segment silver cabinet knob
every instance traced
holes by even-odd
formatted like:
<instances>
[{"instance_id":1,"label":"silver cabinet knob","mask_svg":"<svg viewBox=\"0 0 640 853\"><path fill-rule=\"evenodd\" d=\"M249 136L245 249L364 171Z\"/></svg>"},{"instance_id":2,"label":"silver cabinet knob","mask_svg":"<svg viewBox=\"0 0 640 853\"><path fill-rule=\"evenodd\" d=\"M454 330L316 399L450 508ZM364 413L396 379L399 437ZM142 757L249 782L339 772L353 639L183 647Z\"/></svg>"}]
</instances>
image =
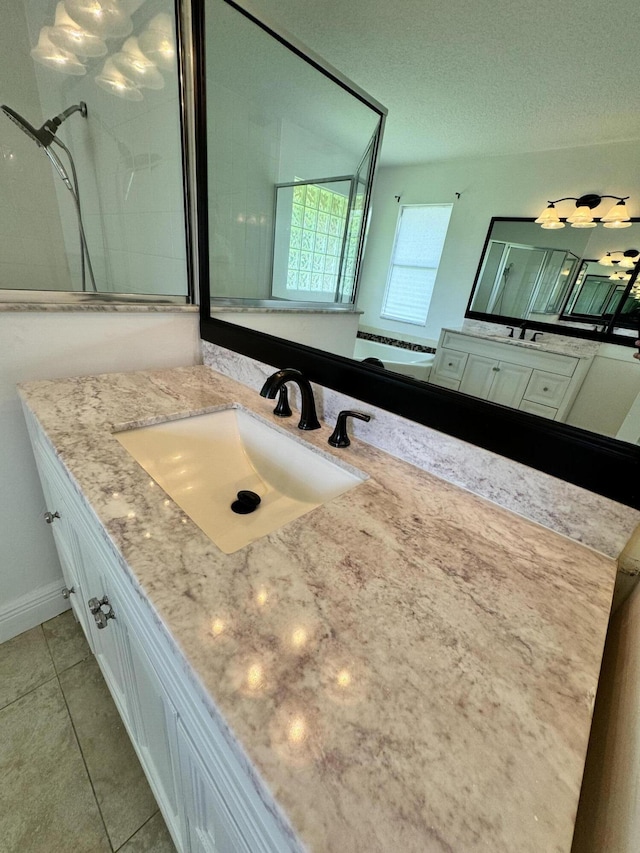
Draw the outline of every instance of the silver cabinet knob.
<instances>
[{"instance_id":1,"label":"silver cabinet knob","mask_svg":"<svg viewBox=\"0 0 640 853\"><path fill-rule=\"evenodd\" d=\"M59 513L56 511L52 513L48 511L44 513L44 518L47 524L52 524L55 519L59 519L60 517Z\"/></svg>"},{"instance_id":2,"label":"silver cabinet knob","mask_svg":"<svg viewBox=\"0 0 640 853\"><path fill-rule=\"evenodd\" d=\"M69 599L70 595L75 593L75 589L72 585L71 589L66 587L62 589L61 593L64 599Z\"/></svg>"},{"instance_id":3,"label":"silver cabinet knob","mask_svg":"<svg viewBox=\"0 0 640 853\"><path fill-rule=\"evenodd\" d=\"M98 629L102 629L107 628L108 620L116 618L111 607L108 612L100 611L98 613L94 614L94 618L97 625Z\"/></svg>"},{"instance_id":4,"label":"silver cabinet knob","mask_svg":"<svg viewBox=\"0 0 640 853\"><path fill-rule=\"evenodd\" d=\"M104 629L107 625L108 619L115 619L115 615L113 609L110 604L107 596L105 595L102 599L92 598L88 600L88 605L96 623L99 629ZM103 607L109 608L103 611Z\"/></svg>"},{"instance_id":5,"label":"silver cabinet knob","mask_svg":"<svg viewBox=\"0 0 640 853\"><path fill-rule=\"evenodd\" d=\"M500 372L500 368L496 366L495 365L492 369L492 371L496 372Z\"/></svg>"},{"instance_id":6,"label":"silver cabinet knob","mask_svg":"<svg viewBox=\"0 0 640 853\"><path fill-rule=\"evenodd\" d=\"M88 604L90 611L94 615L100 611L102 605L109 605L108 599L105 595L102 599L98 599L94 597L88 600Z\"/></svg>"}]
</instances>

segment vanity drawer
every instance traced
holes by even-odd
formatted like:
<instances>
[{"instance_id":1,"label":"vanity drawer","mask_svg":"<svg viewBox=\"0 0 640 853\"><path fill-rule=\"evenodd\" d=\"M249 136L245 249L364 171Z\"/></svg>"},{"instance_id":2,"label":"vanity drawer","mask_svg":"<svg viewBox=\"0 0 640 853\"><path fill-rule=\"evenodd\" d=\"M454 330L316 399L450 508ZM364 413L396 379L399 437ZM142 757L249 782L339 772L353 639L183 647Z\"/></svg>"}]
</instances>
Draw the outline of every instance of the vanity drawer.
<instances>
[{"instance_id":1,"label":"vanity drawer","mask_svg":"<svg viewBox=\"0 0 640 853\"><path fill-rule=\"evenodd\" d=\"M557 418L558 409L535 402L523 399L519 406L519 410L526 412L553 420Z\"/></svg>"},{"instance_id":2,"label":"vanity drawer","mask_svg":"<svg viewBox=\"0 0 640 853\"><path fill-rule=\"evenodd\" d=\"M435 372L438 377L444 380L455 381L461 380L468 358L468 354L466 353L448 349L444 349L440 351L440 355L435 364Z\"/></svg>"},{"instance_id":3,"label":"vanity drawer","mask_svg":"<svg viewBox=\"0 0 640 853\"><path fill-rule=\"evenodd\" d=\"M534 370L525 392L524 396L526 400L546 406L558 408L561 404L571 381L570 377L562 376L544 371Z\"/></svg>"}]
</instances>

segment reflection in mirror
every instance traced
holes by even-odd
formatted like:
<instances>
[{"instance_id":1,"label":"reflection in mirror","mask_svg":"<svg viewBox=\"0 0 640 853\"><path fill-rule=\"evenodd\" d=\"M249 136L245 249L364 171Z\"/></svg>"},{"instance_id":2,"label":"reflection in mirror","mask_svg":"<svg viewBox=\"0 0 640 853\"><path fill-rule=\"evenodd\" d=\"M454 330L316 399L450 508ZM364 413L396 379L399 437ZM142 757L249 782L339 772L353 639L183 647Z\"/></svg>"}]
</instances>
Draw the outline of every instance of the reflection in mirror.
<instances>
[{"instance_id":1,"label":"reflection in mirror","mask_svg":"<svg viewBox=\"0 0 640 853\"><path fill-rule=\"evenodd\" d=\"M208 189L209 284L212 303L251 304L262 301L352 304L355 297L371 183L385 110L327 72L225 0L214 0L205 7Z\"/></svg>"},{"instance_id":2,"label":"reflection in mirror","mask_svg":"<svg viewBox=\"0 0 640 853\"><path fill-rule=\"evenodd\" d=\"M638 251L629 247L640 241L640 224L636 221L622 233L616 230L582 229L543 230L531 220L511 220L494 218L491 223L469 304L469 311L475 319L498 320L502 318L554 324L560 326L605 331L617 310L638 259Z\"/></svg>"},{"instance_id":3,"label":"reflection in mirror","mask_svg":"<svg viewBox=\"0 0 640 853\"><path fill-rule=\"evenodd\" d=\"M64 301L76 294L75 300L132 298L186 302L187 282L181 139L174 4L169 0L150 0L127 4L132 14L123 15L124 30L103 32L94 19L71 28L69 16L55 0L5 0L2 7L3 52L0 60L7 112L0 113L0 186L3 204L0 214L0 299L7 301Z\"/></svg>"},{"instance_id":4,"label":"reflection in mirror","mask_svg":"<svg viewBox=\"0 0 640 853\"><path fill-rule=\"evenodd\" d=\"M560 317L563 320L576 320L586 322L593 321L600 322L612 317L619 306L625 292L629 275L623 276L622 280L612 274L611 268L606 269L596 260L583 260Z\"/></svg>"}]
</instances>

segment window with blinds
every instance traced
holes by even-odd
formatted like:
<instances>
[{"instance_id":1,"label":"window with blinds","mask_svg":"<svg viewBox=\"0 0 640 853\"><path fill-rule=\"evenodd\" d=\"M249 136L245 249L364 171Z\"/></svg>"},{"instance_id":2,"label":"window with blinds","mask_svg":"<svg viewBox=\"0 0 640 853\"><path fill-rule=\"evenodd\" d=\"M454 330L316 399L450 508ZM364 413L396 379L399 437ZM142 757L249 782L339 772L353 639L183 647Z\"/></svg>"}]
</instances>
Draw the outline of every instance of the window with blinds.
<instances>
[{"instance_id":1,"label":"window with blinds","mask_svg":"<svg viewBox=\"0 0 640 853\"><path fill-rule=\"evenodd\" d=\"M381 317L418 325L425 324L452 209L452 204L443 205L403 205L400 209L391 261L382 308Z\"/></svg>"}]
</instances>

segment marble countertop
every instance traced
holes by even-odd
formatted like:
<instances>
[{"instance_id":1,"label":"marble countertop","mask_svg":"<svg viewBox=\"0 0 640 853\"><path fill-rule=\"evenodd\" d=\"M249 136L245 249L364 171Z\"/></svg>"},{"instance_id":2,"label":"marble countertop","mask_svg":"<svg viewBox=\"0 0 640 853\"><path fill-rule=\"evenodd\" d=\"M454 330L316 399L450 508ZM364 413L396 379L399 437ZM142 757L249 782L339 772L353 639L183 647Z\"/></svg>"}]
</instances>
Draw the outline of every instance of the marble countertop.
<instances>
[{"instance_id":1,"label":"marble countertop","mask_svg":"<svg viewBox=\"0 0 640 853\"><path fill-rule=\"evenodd\" d=\"M204 366L177 369L25 383L20 394L37 417L63 464L124 558L130 578L173 637L208 702L214 702L264 783L260 796L275 798L299 838L313 851L416 851L569 852L615 575L615 561L359 441L340 451L326 444L331 427L303 434L304 440L370 474L368 481L232 555L223 555L143 471L111 434L119 425L149 423L234 402L272 419L273 402ZM276 424L299 436L295 418Z\"/></svg>"},{"instance_id":2,"label":"marble countertop","mask_svg":"<svg viewBox=\"0 0 640 853\"><path fill-rule=\"evenodd\" d=\"M535 341L519 338L520 330L516 327L514 331L514 337L510 337L506 327L495 327L491 330L482 327L488 324L480 324L476 327L469 324L461 329L442 329L450 332L497 342L513 346L579 358L592 358L597 352L601 344L597 341L566 336L559 334L544 332L537 332L538 337ZM536 331L529 328L528 333L530 337Z\"/></svg>"},{"instance_id":3,"label":"marble countertop","mask_svg":"<svg viewBox=\"0 0 640 853\"><path fill-rule=\"evenodd\" d=\"M142 303L124 302L120 303L111 301L105 302L94 301L90 302L64 302L60 301L44 302L6 302L0 301L0 312L109 312L132 313L198 313L200 308L196 305L160 303Z\"/></svg>"}]
</instances>

